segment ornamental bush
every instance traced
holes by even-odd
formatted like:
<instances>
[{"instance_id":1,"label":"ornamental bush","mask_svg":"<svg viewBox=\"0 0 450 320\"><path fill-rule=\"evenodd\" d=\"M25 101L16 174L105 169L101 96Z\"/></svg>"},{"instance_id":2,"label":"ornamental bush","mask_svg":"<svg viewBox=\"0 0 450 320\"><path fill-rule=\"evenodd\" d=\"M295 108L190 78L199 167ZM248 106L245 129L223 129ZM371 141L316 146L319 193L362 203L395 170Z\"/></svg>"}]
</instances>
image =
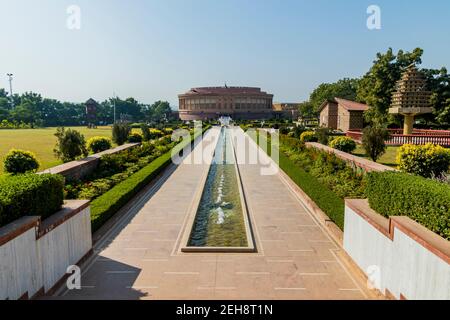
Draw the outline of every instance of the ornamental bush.
<instances>
[{"instance_id":1,"label":"ornamental bush","mask_svg":"<svg viewBox=\"0 0 450 320\"><path fill-rule=\"evenodd\" d=\"M0 177L0 227L26 215L40 216L44 219L59 210L63 203L63 193L64 179L61 175L43 174L39 175L30 173L19 175Z\"/></svg>"},{"instance_id":2,"label":"ornamental bush","mask_svg":"<svg viewBox=\"0 0 450 320\"><path fill-rule=\"evenodd\" d=\"M93 137L88 140L87 145L88 150L94 153L97 153L110 149L112 145L110 139L106 137L105 137L95 136L97 137Z\"/></svg>"},{"instance_id":3,"label":"ornamental bush","mask_svg":"<svg viewBox=\"0 0 450 320\"><path fill-rule=\"evenodd\" d=\"M129 136L131 132L131 128L128 124L124 123L115 123L113 127L112 132L113 142L114 142L118 145L122 145L127 141Z\"/></svg>"},{"instance_id":4,"label":"ornamental bush","mask_svg":"<svg viewBox=\"0 0 450 320\"><path fill-rule=\"evenodd\" d=\"M142 124L140 128L141 128L142 133L142 137L143 141L147 141L151 140L151 135L149 127L147 124Z\"/></svg>"},{"instance_id":5,"label":"ornamental bush","mask_svg":"<svg viewBox=\"0 0 450 320\"><path fill-rule=\"evenodd\" d=\"M11 149L8 153L5 158L4 163L4 168L5 172L14 174L30 172L35 172L39 167L39 163L36 157L32 152L15 149Z\"/></svg>"},{"instance_id":6,"label":"ornamental bush","mask_svg":"<svg viewBox=\"0 0 450 320\"><path fill-rule=\"evenodd\" d=\"M66 130L64 127L58 127L55 135L58 140L54 150L55 155L64 162L72 161L82 156L87 156L88 153L84 136L79 132L70 128Z\"/></svg>"},{"instance_id":7,"label":"ornamental bush","mask_svg":"<svg viewBox=\"0 0 450 320\"><path fill-rule=\"evenodd\" d=\"M154 139L161 137L164 135L162 131L158 129L150 129L151 138Z\"/></svg>"},{"instance_id":8,"label":"ornamental bush","mask_svg":"<svg viewBox=\"0 0 450 320\"><path fill-rule=\"evenodd\" d=\"M377 126L370 126L363 129L362 144L364 148L366 153L372 160L376 162L378 158L386 152L387 147L385 142L389 137L389 133L387 129L383 127Z\"/></svg>"},{"instance_id":9,"label":"ornamental bush","mask_svg":"<svg viewBox=\"0 0 450 320\"><path fill-rule=\"evenodd\" d=\"M130 134L128 138L128 142L133 143L138 143L142 142L143 138L141 134L137 133L134 133Z\"/></svg>"},{"instance_id":10,"label":"ornamental bush","mask_svg":"<svg viewBox=\"0 0 450 320\"><path fill-rule=\"evenodd\" d=\"M329 146L338 150L349 153L353 152L356 148L356 144L354 140L349 137L344 136L340 136L333 139L329 144Z\"/></svg>"},{"instance_id":11,"label":"ornamental bush","mask_svg":"<svg viewBox=\"0 0 450 320\"><path fill-rule=\"evenodd\" d=\"M439 178L448 171L450 163L450 150L446 149L441 146L429 143L425 145L414 145L406 144L400 147L397 156L397 161L399 165L399 170L428 178L436 177Z\"/></svg>"},{"instance_id":12,"label":"ornamental bush","mask_svg":"<svg viewBox=\"0 0 450 320\"><path fill-rule=\"evenodd\" d=\"M369 201L370 207L380 214L386 217L393 216L407 216L450 241L450 186L447 184L417 176L399 172L372 172L367 174L367 181L366 194Z\"/></svg>"},{"instance_id":13,"label":"ornamental bush","mask_svg":"<svg viewBox=\"0 0 450 320\"><path fill-rule=\"evenodd\" d=\"M315 133L311 131L306 131L302 133L301 132L300 138L301 142L317 142L318 140L318 139Z\"/></svg>"}]
</instances>

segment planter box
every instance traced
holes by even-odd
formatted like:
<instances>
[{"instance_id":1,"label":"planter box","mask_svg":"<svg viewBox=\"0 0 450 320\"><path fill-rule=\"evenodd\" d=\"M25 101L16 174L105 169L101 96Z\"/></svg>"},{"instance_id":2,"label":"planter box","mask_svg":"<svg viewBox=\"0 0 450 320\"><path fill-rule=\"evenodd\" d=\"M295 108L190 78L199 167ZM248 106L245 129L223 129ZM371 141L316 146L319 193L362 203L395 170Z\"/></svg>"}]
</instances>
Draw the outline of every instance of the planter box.
<instances>
[{"instance_id":1,"label":"planter box","mask_svg":"<svg viewBox=\"0 0 450 320\"><path fill-rule=\"evenodd\" d=\"M386 295L395 297L397 299L435 299L450 300L450 242L441 237L407 217L395 217L385 218L370 208L367 200L346 200L344 235L344 249L374 285L378 289Z\"/></svg>"},{"instance_id":2,"label":"planter box","mask_svg":"<svg viewBox=\"0 0 450 320\"><path fill-rule=\"evenodd\" d=\"M0 299L12 299L31 298L38 295L51 292L59 283L65 279L67 267L78 263L92 252L92 242L89 201L83 200L68 200L62 209L42 222L38 216L29 216L23 217L5 226L0 229Z\"/></svg>"}]
</instances>

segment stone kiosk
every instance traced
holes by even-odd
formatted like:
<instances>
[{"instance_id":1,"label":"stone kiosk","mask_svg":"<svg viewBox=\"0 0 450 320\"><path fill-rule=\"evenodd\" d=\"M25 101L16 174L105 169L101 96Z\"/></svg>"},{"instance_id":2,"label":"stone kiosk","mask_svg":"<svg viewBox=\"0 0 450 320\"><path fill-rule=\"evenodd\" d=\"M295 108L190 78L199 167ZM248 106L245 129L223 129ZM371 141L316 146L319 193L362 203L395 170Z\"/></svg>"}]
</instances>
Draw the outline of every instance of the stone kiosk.
<instances>
[{"instance_id":1,"label":"stone kiosk","mask_svg":"<svg viewBox=\"0 0 450 320\"><path fill-rule=\"evenodd\" d=\"M411 135L413 132L414 118L416 115L429 113L433 112L430 106L430 100L431 92L426 90L426 81L424 77L417 69L413 63L407 69L400 80L398 81L396 90L393 94L391 108L389 109L389 113L394 114L400 114L404 116L404 135Z\"/></svg>"}]
</instances>

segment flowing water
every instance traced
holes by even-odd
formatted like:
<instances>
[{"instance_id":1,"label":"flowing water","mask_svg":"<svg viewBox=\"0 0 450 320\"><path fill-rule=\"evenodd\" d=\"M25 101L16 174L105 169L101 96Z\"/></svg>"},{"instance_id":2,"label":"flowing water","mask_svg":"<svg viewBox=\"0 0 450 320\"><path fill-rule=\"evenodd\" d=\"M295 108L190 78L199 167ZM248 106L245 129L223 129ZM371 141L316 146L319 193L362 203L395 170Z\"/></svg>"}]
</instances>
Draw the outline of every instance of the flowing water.
<instances>
[{"instance_id":1,"label":"flowing water","mask_svg":"<svg viewBox=\"0 0 450 320\"><path fill-rule=\"evenodd\" d=\"M237 175L232 147L230 129L222 127L215 150L214 156L208 174L191 233L188 245L200 247L204 246L211 247L247 247L247 242L246 233Z\"/></svg>"}]
</instances>

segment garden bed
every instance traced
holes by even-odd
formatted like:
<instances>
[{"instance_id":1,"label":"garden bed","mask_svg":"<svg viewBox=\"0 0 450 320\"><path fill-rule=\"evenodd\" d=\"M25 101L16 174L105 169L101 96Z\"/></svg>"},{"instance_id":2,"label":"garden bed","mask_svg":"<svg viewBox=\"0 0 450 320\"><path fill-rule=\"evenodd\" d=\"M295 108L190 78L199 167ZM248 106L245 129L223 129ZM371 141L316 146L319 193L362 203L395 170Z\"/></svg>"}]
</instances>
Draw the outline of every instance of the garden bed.
<instances>
[{"instance_id":1,"label":"garden bed","mask_svg":"<svg viewBox=\"0 0 450 320\"><path fill-rule=\"evenodd\" d=\"M91 204L91 214L92 228L93 232L97 230L109 219L160 173L172 162L172 152L178 153L186 146L185 142L178 143L172 142L165 145L166 152L158 156L151 161L150 160L155 154L148 156L148 163L138 170L134 171L137 167L134 165L128 167L124 174L119 173L119 175L127 177L110 188L105 192L97 194ZM191 133L191 138L189 143L194 143L195 139L208 130L210 126L206 126L201 132ZM105 188L108 184L105 180L95 181L99 184L106 183ZM109 178L114 179L115 174ZM86 192L90 192L91 189L87 189ZM101 189L97 188L94 192Z\"/></svg>"},{"instance_id":2,"label":"garden bed","mask_svg":"<svg viewBox=\"0 0 450 320\"><path fill-rule=\"evenodd\" d=\"M279 154L279 166L328 216L339 228L344 229L344 198L350 197L355 198L364 198L365 180L364 175L357 172L350 168L344 160L340 159L335 155L324 151L308 148L297 139L289 137L285 135L280 135ZM270 156L270 139L268 139L268 145L267 149Z\"/></svg>"}]
</instances>

